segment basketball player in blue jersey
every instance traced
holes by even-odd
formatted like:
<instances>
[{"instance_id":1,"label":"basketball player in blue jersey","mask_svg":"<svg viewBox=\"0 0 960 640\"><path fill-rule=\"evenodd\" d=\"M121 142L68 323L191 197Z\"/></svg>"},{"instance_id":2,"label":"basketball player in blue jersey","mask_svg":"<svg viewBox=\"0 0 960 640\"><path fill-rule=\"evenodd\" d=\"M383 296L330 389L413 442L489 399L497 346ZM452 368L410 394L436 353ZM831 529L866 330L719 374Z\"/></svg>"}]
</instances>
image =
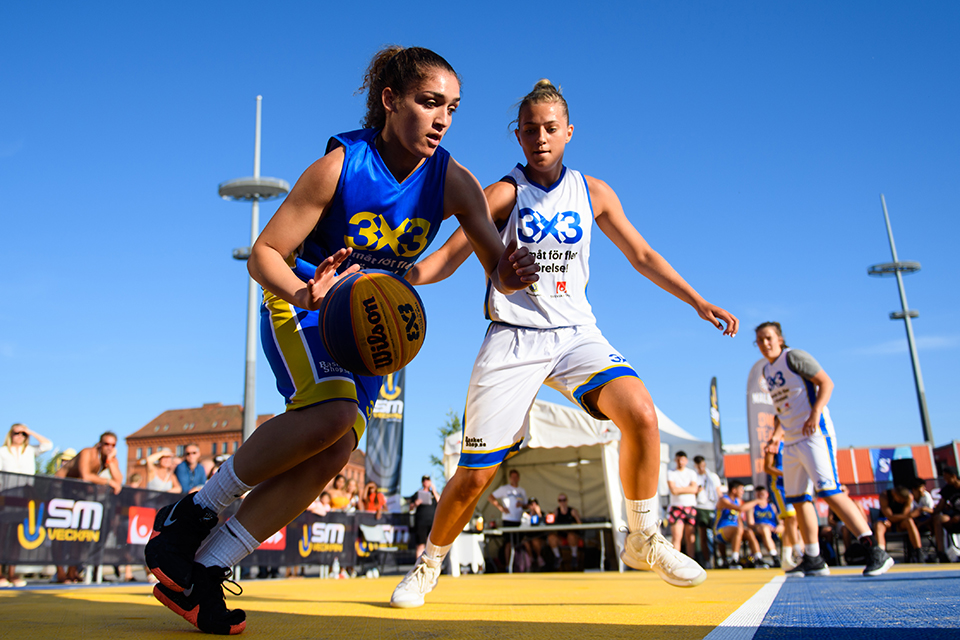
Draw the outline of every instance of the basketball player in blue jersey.
<instances>
[{"instance_id":1,"label":"basketball player in blue jersey","mask_svg":"<svg viewBox=\"0 0 960 640\"><path fill-rule=\"evenodd\" d=\"M226 610L222 583L234 565L305 510L347 461L363 432L383 379L344 371L324 350L317 328L317 311L327 291L341 277L367 266L404 274L430 243L443 219L456 215L496 288L506 294L536 282L537 265L526 248L503 248L478 181L440 146L460 100L460 79L446 60L428 49L390 47L376 54L363 81L368 94L364 129L331 138L326 155L307 169L256 241L248 265L251 275L263 286L262 341L288 410L261 425L200 491L160 510L145 555L150 570L161 582L153 592L162 603L207 633L236 634L245 628L245 613ZM250 490L238 512L199 549L227 505Z\"/></svg>"},{"instance_id":2,"label":"basketball player in blue jersey","mask_svg":"<svg viewBox=\"0 0 960 640\"><path fill-rule=\"evenodd\" d=\"M779 425L779 419L774 417L775 429L774 434L770 441L765 447L764 470L773 479L772 486L772 492L776 508L783 525L783 532L781 538L783 552L782 565L785 571L789 571L796 567L803 555L803 546L800 541L797 525L796 511L793 505L787 503L784 491L782 457L783 446L782 437L782 430Z\"/></svg>"},{"instance_id":3,"label":"basketball player in blue jersey","mask_svg":"<svg viewBox=\"0 0 960 640\"><path fill-rule=\"evenodd\" d=\"M835 385L812 355L786 346L779 323L766 322L756 327L756 344L768 362L763 369L763 374L776 410L783 436L783 473L786 502L795 505L800 533L805 543L804 559L792 572L807 575L825 575L829 570L820 556L818 537L818 519L813 503L814 495L821 497L867 549L868 562L862 574L869 576L882 575L893 565L894 561L875 541L870 527L853 501L841 490L836 468L835 453L835 436L827 405Z\"/></svg>"},{"instance_id":4,"label":"basketball player in blue jersey","mask_svg":"<svg viewBox=\"0 0 960 640\"><path fill-rule=\"evenodd\" d=\"M781 567L778 550L773 538L774 534L782 536L785 527L778 517L776 508L769 500L769 490L764 486L758 486L755 491L755 502L752 511L748 513L748 522L757 538L758 542L762 541L763 545L771 557L773 564L777 568ZM754 557L755 561L763 559Z\"/></svg>"},{"instance_id":5,"label":"basketball player in blue jersey","mask_svg":"<svg viewBox=\"0 0 960 640\"><path fill-rule=\"evenodd\" d=\"M621 559L632 568L656 571L667 583L688 588L701 583L707 575L695 561L676 550L659 532L657 487L659 474L659 431L653 401L631 365L601 335L586 297L591 233L595 223L622 251L640 273L693 307L702 318L732 337L739 323L732 314L705 301L640 235L627 218L614 191L603 182L563 166L564 148L573 135L565 99L550 82L542 79L520 103L516 136L527 162L484 191L503 239L527 247L540 263L540 282L509 297L487 286L486 315L492 321L475 364L467 393L462 452L457 471L444 488L424 554L396 589L390 603L397 607L418 607L436 584L443 558L471 516L482 493L493 480L499 465L518 450L528 430L528 413L542 383L558 389L592 416L613 421L621 431L619 468L627 504L628 530ZM459 229L443 247L412 269L407 278L414 283L436 282L446 277L469 256L470 246Z\"/></svg>"}]
</instances>

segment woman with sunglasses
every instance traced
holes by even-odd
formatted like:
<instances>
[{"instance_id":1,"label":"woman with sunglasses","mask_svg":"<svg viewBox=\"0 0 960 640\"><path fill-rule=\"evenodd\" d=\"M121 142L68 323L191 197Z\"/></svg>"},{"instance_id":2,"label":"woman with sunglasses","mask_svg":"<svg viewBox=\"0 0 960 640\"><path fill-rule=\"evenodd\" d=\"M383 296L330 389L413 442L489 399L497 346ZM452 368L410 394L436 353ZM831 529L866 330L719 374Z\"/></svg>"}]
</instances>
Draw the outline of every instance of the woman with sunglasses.
<instances>
[{"instance_id":1,"label":"woman with sunglasses","mask_svg":"<svg viewBox=\"0 0 960 640\"><path fill-rule=\"evenodd\" d=\"M52 441L29 429L25 424L15 423L10 429L0 450L0 471L28 475L36 475L36 456L52 449ZM30 444L31 436L39 443L35 446Z\"/></svg>"},{"instance_id":2,"label":"woman with sunglasses","mask_svg":"<svg viewBox=\"0 0 960 640\"><path fill-rule=\"evenodd\" d=\"M12 425L0 450L0 471L8 473L14 473L26 475L35 475L37 454L49 451L52 447L52 441L33 431L20 422ZM3 576L0 576L0 587L21 587L26 585L26 581L15 576L15 565L7 565ZM31 436L39 443L35 446L30 444Z\"/></svg>"}]
</instances>

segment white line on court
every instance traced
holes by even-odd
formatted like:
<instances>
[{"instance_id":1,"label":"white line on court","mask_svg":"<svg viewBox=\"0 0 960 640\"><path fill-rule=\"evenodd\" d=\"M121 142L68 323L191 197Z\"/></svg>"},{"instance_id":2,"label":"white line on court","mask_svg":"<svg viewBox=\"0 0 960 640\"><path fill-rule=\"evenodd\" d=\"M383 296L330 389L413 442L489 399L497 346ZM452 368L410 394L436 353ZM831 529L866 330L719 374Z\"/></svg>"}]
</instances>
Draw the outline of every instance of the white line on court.
<instances>
[{"instance_id":1,"label":"white line on court","mask_svg":"<svg viewBox=\"0 0 960 640\"><path fill-rule=\"evenodd\" d=\"M767 612L777 596L786 576L782 574L775 577L748 600L709 634L703 640L751 640L762 622Z\"/></svg>"}]
</instances>

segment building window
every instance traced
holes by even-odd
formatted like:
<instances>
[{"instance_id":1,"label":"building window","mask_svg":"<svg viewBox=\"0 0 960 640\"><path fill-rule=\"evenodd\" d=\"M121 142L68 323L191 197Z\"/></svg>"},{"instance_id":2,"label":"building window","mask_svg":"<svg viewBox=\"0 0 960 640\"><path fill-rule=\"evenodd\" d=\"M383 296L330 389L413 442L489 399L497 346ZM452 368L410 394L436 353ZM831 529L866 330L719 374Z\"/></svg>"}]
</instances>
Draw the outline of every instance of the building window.
<instances>
[{"instance_id":1,"label":"building window","mask_svg":"<svg viewBox=\"0 0 960 640\"><path fill-rule=\"evenodd\" d=\"M212 453L215 457L217 455L218 443L214 442L213 444L212 442Z\"/></svg>"},{"instance_id":2,"label":"building window","mask_svg":"<svg viewBox=\"0 0 960 640\"><path fill-rule=\"evenodd\" d=\"M141 448L137 448L136 451L136 459L138 460L142 458L142 450Z\"/></svg>"},{"instance_id":3,"label":"building window","mask_svg":"<svg viewBox=\"0 0 960 640\"><path fill-rule=\"evenodd\" d=\"M218 425L218 421L214 421L212 427L212 428L216 428Z\"/></svg>"},{"instance_id":4,"label":"building window","mask_svg":"<svg viewBox=\"0 0 960 640\"><path fill-rule=\"evenodd\" d=\"M177 445L176 450L176 456L179 457L183 457L185 445Z\"/></svg>"},{"instance_id":5,"label":"building window","mask_svg":"<svg viewBox=\"0 0 960 640\"><path fill-rule=\"evenodd\" d=\"M148 447L147 450L147 456L148 458L151 454L152 456L152 447Z\"/></svg>"},{"instance_id":6,"label":"building window","mask_svg":"<svg viewBox=\"0 0 960 640\"><path fill-rule=\"evenodd\" d=\"M234 441L233 444L233 450L234 454L238 449L239 445L239 442L238 441Z\"/></svg>"},{"instance_id":7,"label":"building window","mask_svg":"<svg viewBox=\"0 0 960 640\"><path fill-rule=\"evenodd\" d=\"M226 454L230 451L229 450L228 442L223 442L222 445L222 451L225 455Z\"/></svg>"}]
</instances>

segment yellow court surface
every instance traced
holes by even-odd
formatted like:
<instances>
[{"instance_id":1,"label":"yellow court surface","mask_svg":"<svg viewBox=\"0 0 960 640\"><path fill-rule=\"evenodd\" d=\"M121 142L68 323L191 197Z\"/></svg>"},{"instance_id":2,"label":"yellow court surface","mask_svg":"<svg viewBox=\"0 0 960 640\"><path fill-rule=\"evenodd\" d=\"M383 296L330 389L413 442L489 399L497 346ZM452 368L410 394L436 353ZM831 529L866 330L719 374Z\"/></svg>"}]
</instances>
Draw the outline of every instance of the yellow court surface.
<instances>
[{"instance_id":1,"label":"yellow court surface","mask_svg":"<svg viewBox=\"0 0 960 640\"><path fill-rule=\"evenodd\" d=\"M465 576L455 579L444 576L422 609L395 610L386 604L400 576L382 577L378 579L322 580L315 578L242 582L243 596L228 596L228 606L247 610L247 628L242 637L251 638L438 639L442 638L547 640L599 638L703 639L781 571L746 570L742 571L711 571L705 584L692 589L674 588L648 573L529 574ZM197 630L154 600L151 586L136 585L112 587L66 587L0 591L3 637L20 640L55 638L69 640L88 638L116 640L182 637L199 637ZM835 569L832 576L858 575L855 569ZM909 570L923 572L927 568L911 566ZM943 572L943 564L929 567Z\"/></svg>"}]
</instances>

